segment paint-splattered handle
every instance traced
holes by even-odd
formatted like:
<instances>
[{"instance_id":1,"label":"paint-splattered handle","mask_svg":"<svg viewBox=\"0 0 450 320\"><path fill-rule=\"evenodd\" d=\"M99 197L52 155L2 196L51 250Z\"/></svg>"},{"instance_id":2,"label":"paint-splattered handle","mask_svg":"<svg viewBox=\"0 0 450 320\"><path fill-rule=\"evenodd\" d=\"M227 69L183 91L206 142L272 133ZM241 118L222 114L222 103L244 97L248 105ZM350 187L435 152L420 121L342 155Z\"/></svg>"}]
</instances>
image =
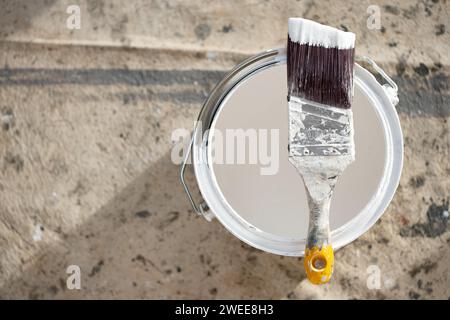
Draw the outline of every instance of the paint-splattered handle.
<instances>
[{"instance_id":1,"label":"paint-splattered handle","mask_svg":"<svg viewBox=\"0 0 450 320\"><path fill-rule=\"evenodd\" d=\"M331 198L336 178L332 179L323 179L323 186L328 187L328 192L325 197L320 197L318 192L312 194L308 188L308 202L310 210L309 228L305 253L304 265L307 276L310 282L314 284L323 284L329 282L332 275L334 263L334 255L332 246L330 241L329 212Z\"/></svg>"},{"instance_id":2,"label":"paint-splattered handle","mask_svg":"<svg viewBox=\"0 0 450 320\"><path fill-rule=\"evenodd\" d=\"M304 266L307 276L310 282L314 284L323 284L328 282L331 278L333 272L334 262L334 254L333 249L331 245L325 245L321 247L314 246L316 247L309 248L307 247L305 251Z\"/></svg>"}]
</instances>

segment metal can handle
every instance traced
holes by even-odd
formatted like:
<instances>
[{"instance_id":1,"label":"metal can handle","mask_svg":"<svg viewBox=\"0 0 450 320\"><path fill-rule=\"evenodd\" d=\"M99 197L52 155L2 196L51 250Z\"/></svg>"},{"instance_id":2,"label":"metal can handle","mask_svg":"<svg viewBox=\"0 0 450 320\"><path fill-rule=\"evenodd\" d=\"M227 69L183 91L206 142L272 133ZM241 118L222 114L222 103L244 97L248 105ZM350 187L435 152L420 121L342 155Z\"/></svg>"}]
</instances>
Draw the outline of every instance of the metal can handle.
<instances>
[{"instance_id":1,"label":"metal can handle","mask_svg":"<svg viewBox=\"0 0 450 320\"><path fill-rule=\"evenodd\" d=\"M380 67L370 58L366 56L357 56L355 61L363 61L367 63L374 68L374 70L378 72L383 78L387 83L388 84L382 84L382 86L384 90L388 96L392 104L395 106L397 105L399 101L398 94L398 87L396 83L388 76L384 70Z\"/></svg>"},{"instance_id":2,"label":"metal can handle","mask_svg":"<svg viewBox=\"0 0 450 320\"><path fill-rule=\"evenodd\" d=\"M188 160L191 153L192 145L193 145L194 135L192 135L186 154L182 162L182 163L180 171L180 179L186 193L191 204L193 208L196 212L197 214L202 215L210 222L213 216L209 211L209 209L206 203L202 202L197 205L187 184L185 180L185 171L187 163Z\"/></svg>"}]
</instances>

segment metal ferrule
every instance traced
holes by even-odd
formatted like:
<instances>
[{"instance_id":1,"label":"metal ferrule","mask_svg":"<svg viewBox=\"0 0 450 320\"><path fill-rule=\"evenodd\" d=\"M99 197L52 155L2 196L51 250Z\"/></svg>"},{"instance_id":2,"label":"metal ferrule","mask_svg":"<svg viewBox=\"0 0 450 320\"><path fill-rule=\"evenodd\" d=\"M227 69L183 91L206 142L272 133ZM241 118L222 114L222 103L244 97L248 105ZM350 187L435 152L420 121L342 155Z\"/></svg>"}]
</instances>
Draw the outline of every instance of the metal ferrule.
<instances>
[{"instance_id":1,"label":"metal ferrule","mask_svg":"<svg viewBox=\"0 0 450 320\"><path fill-rule=\"evenodd\" d=\"M290 156L333 156L350 154L354 153L352 114L351 109L345 109L326 106L291 96L289 103L289 146Z\"/></svg>"}]
</instances>

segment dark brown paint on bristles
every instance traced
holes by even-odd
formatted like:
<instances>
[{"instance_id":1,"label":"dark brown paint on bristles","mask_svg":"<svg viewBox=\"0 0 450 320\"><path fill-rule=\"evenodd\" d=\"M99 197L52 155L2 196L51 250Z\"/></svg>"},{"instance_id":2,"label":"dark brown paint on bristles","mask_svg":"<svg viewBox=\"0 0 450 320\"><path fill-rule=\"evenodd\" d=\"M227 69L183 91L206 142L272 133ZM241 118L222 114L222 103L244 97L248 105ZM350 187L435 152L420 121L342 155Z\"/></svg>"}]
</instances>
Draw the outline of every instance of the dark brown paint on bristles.
<instances>
[{"instance_id":1,"label":"dark brown paint on bristles","mask_svg":"<svg viewBox=\"0 0 450 320\"><path fill-rule=\"evenodd\" d=\"M294 96L325 105L342 108L350 108L352 100L353 82L354 48L347 49L327 48L320 46L315 46L293 42L288 35L287 54L287 68L288 90L288 97Z\"/></svg>"}]
</instances>

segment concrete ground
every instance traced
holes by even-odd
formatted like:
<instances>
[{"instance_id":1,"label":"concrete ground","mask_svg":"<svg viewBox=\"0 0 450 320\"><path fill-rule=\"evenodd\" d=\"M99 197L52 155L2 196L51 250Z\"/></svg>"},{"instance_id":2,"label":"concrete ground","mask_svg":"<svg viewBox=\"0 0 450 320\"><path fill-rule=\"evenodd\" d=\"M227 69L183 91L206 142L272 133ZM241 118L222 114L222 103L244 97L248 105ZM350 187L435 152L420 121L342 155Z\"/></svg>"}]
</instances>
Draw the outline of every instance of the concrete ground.
<instances>
[{"instance_id":1,"label":"concrete ground","mask_svg":"<svg viewBox=\"0 0 450 320\"><path fill-rule=\"evenodd\" d=\"M226 1L118 1L44 1L0 1L0 298L269 298L450 299L450 237L448 212L450 183L449 147L450 89L450 5L446 0L366 1L272 1L268 0ZM404 135L405 159L403 174L394 200L380 221L361 238L337 252L337 263L333 281L325 286L313 287L306 281L301 259L276 256L252 248L236 239L216 221L208 223L193 212L178 179L179 167L170 161L171 133L176 128L191 129L205 97L226 72L244 58L265 49L282 46L286 43L287 19L291 16L301 16L355 32L357 36L357 54L370 56L391 74L400 87L398 109ZM70 30L66 28L67 6L76 2L81 7L81 30ZM81 290L69 290L66 285L66 267L77 264L81 269ZM367 285L372 269L375 265L380 272L381 280L378 290ZM378 7L381 21L380 29L369 29L367 19Z\"/></svg>"}]
</instances>

